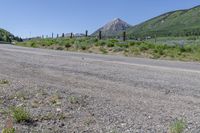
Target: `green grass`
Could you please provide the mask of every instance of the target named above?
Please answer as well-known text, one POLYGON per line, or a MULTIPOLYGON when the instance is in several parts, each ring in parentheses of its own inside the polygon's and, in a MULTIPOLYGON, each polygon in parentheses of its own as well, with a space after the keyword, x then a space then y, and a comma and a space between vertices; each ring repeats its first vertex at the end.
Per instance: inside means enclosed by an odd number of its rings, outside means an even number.
POLYGON ((68 101, 72 104, 78 104, 79 103, 79 99, 78 98, 74 96, 70 96, 69 98, 68 96, 68 101))
POLYGON ((4 128, 2 131, 2 133, 15 133, 15 129, 13 128, 4 128))
POLYGON ((26 122, 30 122, 31 121, 31 117, 29 113, 30 112, 26 112, 28 111, 22 107, 12 107, 11 111, 13 116, 13 117, 17 123, 26 122))
POLYGON ((48 39, 37 39, 19 43, 16 44, 20 46, 33 47, 46 48, 58 50, 77 51, 88 52, 106 54, 119 54, 127 56, 131 56, 144 57, 156 59, 168 59, 172 60, 191 61, 200 61, 200 39, 196 38, 195 40, 193 36, 189 37, 178 37, 180 38, 172 37, 159 38, 158 37, 156 45, 153 40, 141 41, 127 41, 125 42, 115 39, 99 40, 95 38, 71 38, 73 39, 68 38, 48 39), (179 43, 171 43, 172 41, 179 42, 179 43), (183 43, 184 41, 184 45, 179 44, 183 43))
POLYGON ((186 127, 186 124, 184 120, 176 120, 175 122, 171 124, 170 129, 170 133, 183 133, 186 127))

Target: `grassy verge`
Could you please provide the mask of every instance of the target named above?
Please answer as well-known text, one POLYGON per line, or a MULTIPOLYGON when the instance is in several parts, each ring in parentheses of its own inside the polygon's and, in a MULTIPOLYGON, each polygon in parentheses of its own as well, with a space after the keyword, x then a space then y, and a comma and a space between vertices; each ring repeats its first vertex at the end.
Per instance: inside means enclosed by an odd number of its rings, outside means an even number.
POLYGON ((144 57, 158 59, 170 59, 174 60, 191 61, 200 61, 200 43, 198 44, 171 45, 161 44, 155 44, 152 42, 140 42, 132 41, 122 42, 118 40, 112 39, 103 40, 99 40, 95 38, 76 38, 71 39, 67 38, 60 38, 56 39, 39 39, 18 43, 16 45, 28 47, 39 48, 45 48, 58 50, 75 51, 87 52, 92 53, 113 54, 118 54, 127 56, 131 56, 144 57))

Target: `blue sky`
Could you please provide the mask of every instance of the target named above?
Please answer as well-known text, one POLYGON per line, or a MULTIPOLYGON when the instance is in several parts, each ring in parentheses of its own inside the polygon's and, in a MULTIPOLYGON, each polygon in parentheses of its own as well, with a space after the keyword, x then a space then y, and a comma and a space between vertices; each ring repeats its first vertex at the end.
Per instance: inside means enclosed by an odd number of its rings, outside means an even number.
POLYGON ((52 32, 57 33, 68 33, 70 32, 79 33, 83 32, 87 29, 90 33, 94 31, 109 21, 113 20, 115 18, 120 18, 133 25, 140 23, 146 20, 166 12, 179 9, 185 9, 190 8, 194 6, 200 5, 200 0, 0 0, 1 5, 0 12, 1 12, 0 19, 0 27, 5 29, 9 31, 18 36, 25 37, 44 35, 50 35, 52 32))

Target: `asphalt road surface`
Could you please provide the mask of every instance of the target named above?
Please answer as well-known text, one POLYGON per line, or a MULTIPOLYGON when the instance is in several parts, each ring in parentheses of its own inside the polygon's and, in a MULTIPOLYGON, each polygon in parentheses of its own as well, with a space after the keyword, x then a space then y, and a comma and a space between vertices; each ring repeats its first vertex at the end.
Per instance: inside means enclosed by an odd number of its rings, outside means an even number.
MULTIPOLYGON (((49 92, 58 93, 63 97, 65 92, 70 92, 70 94, 77 94, 83 96, 88 96, 87 103, 84 109, 78 109, 75 111, 93 112, 89 120, 85 120, 85 115, 81 112, 77 113, 73 113, 73 118, 62 120, 62 127, 58 126, 57 132, 118 132, 127 133, 131 132, 146 133, 163 133, 168 132, 171 124, 178 119, 182 119, 187 122, 185 132, 192 132, 196 133, 200 132, 200 64, 192 62, 168 61, 137 58, 131 58, 118 56, 90 54, 39 49, 27 48, 10 45, 0 45, 0 78, 10 80, 12 84, 8 88, 9 92, 3 91, 6 93, 11 93, 16 91, 17 86, 26 86, 27 91, 29 91, 29 86, 43 86, 47 87, 49 92), (87 123, 88 127, 80 122, 87 123), (50 87, 56 88, 56 92, 50 87)), ((33 129, 43 129, 54 132, 52 128, 54 124, 48 121, 39 121, 40 125, 45 125, 42 127, 30 127, 33 129)), ((36 109, 30 109, 36 116, 39 110, 46 111, 41 106, 36 109)), ((68 109, 67 105, 63 104, 61 108, 68 109)), ((18 124, 17 126, 24 128, 25 133, 26 125, 22 126, 18 124)), ((30 89, 33 98, 35 92, 30 89)), ((55 122, 59 124, 60 120, 55 122)), ((18 105, 18 102, 13 103, 18 105)), ((5 107, 0 105, 1 108, 5 107)), ((13 102, 7 102, 12 104, 13 102)), ((53 109, 53 107, 48 109, 53 109)))

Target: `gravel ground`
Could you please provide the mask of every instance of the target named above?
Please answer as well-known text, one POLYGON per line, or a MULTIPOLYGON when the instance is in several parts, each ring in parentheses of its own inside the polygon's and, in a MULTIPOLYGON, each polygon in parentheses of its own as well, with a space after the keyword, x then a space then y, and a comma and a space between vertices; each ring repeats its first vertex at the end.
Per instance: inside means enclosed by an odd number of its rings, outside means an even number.
POLYGON ((200 65, 199 63, 189 63, 170 61, 163 61, 146 59, 132 58, 88 54, 56 51, 50 50, 25 48, 8 45, 0 45, 0 80, 7 80, 8 83, 0 84, 0 130, 4 127, 8 115, 7 114, 12 106, 23 107, 31 114, 32 121, 28 123, 27 122, 21 123, 14 122, 14 126, 19 133, 116 133, 167 133, 171 123, 178 119, 184 119, 186 123, 185 133, 200 133, 200 65))

